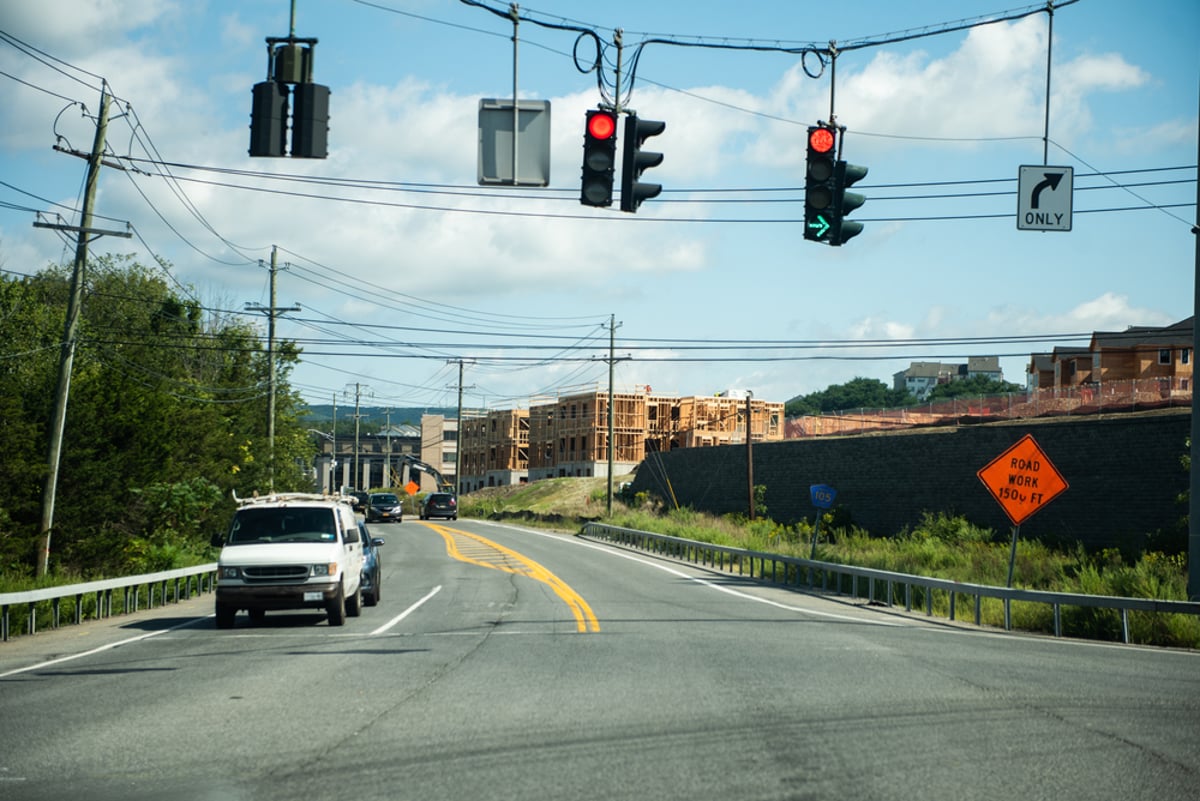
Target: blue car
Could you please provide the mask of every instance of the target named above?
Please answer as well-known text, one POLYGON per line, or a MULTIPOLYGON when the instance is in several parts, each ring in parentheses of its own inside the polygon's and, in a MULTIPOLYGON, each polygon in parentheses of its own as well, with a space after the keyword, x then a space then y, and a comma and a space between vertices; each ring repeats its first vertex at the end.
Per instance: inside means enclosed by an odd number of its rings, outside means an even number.
POLYGON ((358 524, 363 545, 363 563, 361 585, 362 598, 365 605, 374 606, 378 604, 381 597, 381 560, 378 548, 385 544, 385 540, 380 537, 371 537, 366 524, 360 521, 358 524))

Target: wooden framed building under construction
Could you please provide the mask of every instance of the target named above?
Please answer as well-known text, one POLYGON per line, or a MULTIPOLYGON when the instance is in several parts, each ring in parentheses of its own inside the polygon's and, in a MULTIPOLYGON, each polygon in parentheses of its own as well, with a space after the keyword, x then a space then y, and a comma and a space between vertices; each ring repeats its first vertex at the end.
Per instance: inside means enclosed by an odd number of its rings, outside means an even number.
POLYGON ((462 474, 461 490, 467 492, 485 487, 519 484, 528 481, 530 418, 528 410, 492 410, 481 416, 463 419, 460 429, 461 466, 462 474))
MULTIPOLYGON (((609 393, 595 390, 532 402, 528 411, 506 410, 463 422, 462 441, 463 490, 564 476, 606 476, 608 472, 609 393)), ((648 453, 683 447, 702 447, 737 444, 746 442, 746 412, 751 413, 750 436, 755 443, 783 439, 783 403, 742 398, 735 395, 680 397, 637 391, 612 395, 613 469, 615 474, 631 473, 648 453)))

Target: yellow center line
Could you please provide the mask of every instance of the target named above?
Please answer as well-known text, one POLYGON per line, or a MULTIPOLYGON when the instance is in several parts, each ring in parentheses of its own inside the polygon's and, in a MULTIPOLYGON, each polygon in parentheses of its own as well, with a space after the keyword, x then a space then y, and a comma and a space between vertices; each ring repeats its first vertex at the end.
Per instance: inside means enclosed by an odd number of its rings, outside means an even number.
POLYGON ((548 585, 570 608, 577 622, 577 630, 582 633, 600 631, 599 622, 589 605, 576 591, 540 564, 514 551, 480 536, 427 522, 421 521, 422 525, 426 525, 441 535, 446 543, 448 554, 456 560, 514 574, 527 576, 548 585))

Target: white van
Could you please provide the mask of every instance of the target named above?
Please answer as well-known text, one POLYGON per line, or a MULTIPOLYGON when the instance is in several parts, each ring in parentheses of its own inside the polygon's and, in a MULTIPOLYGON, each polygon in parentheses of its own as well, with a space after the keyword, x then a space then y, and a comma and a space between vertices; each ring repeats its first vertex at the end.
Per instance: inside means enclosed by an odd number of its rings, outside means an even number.
POLYGON ((222 548, 219 558, 215 605, 217 628, 232 628, 238 611, 245 608, 253 622, 261 622, 268 610, 325 608, 330 626, 343 626, 346 616, 359 616, 362 606, 360 584, 364 557, 359 527, 349 497, 288 493, 240 500, 227 534, 213 536, 212 545, 222 548))

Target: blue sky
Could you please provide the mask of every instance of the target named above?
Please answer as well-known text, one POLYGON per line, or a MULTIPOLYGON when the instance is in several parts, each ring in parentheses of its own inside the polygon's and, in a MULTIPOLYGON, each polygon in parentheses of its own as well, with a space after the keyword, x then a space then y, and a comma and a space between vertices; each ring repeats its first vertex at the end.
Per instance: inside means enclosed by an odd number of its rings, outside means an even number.
POLYGON ((145 173, 102 170, 96 211, 106 227, 132 222, 138 237, 98 239, 92 252, 130 253, 149 266, 157 257, 207 307, 235 314, 269 301, 267 259, 279 247, 278 302, 302 307, 279 321, 278 335, 299 340, 307 353, 291 381, 314 404, 359 386, 374 406, 453 406, 462 359, 467 407, 514 407, 582 388, 607 387, 609 315, 617 321, 615 386, 692 396, 739 388, 778 402, 860 376, 886 381, 914 360, 964 361, 970 355, 1000 355, 1006 379, 1023 384, 1029 351, 1086 343, 1066 335, 1176 322, 1193 312, 1200 6, 1192 0, 1081 0, 1054 11, 1048 163, 1076 171, 1071 232, 1018 231, 1015 218, 1018 166, 1043 163, 1048 15, 896 41, 957 22, 1031 7, 977 0, 945 2, 540 2, 520 6, 519 96, 551 101, 551 185, 546 189, 477 186, 477 102, 512 96, 512 22, 459 0, 296 0, 296 36, 316 38, 314 80, 332 89, 328 160, 252 159, 247 155, 251 87, 266 77, 266 38, 288 35, 288 0, 7 0, 0 8, 0 91, 0 270, 23 275, 72 258, 72 248, 53 232, 33 226, 35 208, 77 222, 86 164, 51 147, 90 148, 101 76, 120 100, 109 127, 108 152, 145 173), (574 67, 575 33, 541 27, 534 20, 595 30, 606 43, 622 28, 626 73, 637 43, 656 36, 689 46, 646 45, 625 105, 668 126, 651 144, 666 157, 647 177, 665 188, 633 215, 578 204, 584 113, 601 101, 595 74, 574 67), (849 48, 837 59, 834 97, 847 160, 871 170, 857 188, 869 199, 855 214, 866 231, 839 249, 802 240, 805 126, 829 117, 831 76, 809 77, 795 53, 695 47, 700 42, 793 48, 832 41, 849 48))

